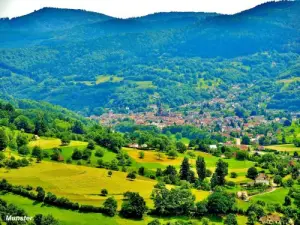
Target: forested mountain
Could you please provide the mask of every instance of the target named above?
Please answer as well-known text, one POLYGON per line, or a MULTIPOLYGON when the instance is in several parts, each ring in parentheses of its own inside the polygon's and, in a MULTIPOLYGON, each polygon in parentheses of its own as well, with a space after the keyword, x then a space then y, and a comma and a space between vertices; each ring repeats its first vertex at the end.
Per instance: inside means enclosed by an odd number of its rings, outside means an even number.
POLYGON ((0 88, 3 95, 48 101, 88 115, 101 113, 107 107, 123 112, 127 107, 136 111, 145 111, 150 104, 160 102, 170 107, 175 107, 188 103, 216 97, 226 97, 233 86, 238 86, 241 90, 234 100, 246 107, 256 107, 260 102, 272 108, 299 110, 300 104, 299 82, 300 20, 299 15, 300 1, 283 1, 266 3, 249 10, 233 15, 222 15, 211 13, 159 13, 137 18, 120 19, 86 11, 46 8, 18 18, 0 20, 0 88))

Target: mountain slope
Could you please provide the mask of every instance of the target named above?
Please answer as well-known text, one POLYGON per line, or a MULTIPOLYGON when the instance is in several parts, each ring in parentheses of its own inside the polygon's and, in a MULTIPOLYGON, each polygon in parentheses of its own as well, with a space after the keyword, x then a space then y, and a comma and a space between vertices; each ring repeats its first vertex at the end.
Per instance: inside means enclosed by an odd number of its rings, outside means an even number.
MULTIPOLYGON (((111 18, 101 14, 75 10, 43 9, 29 15, 11 20, 0 21, 1 32, 0 43, 0 87, 2 92, 20 98, 29 98, 48 101, 87 114, 98 113, 108 107, 118 111, 124 111, 128 107, 137 111, 145 111, 149 105, 159 101, 171 107, 175 107, 188 103, 227 95, 231 87, 235 85, 242 86, 243 95, 238 95, 234 101, 241 103, 245 102, 245 107, 256 107, 260 102, 273 108, 298 109, 299 94, 296 78, 283 88, 282 82, 275 82, 290 71, 294 71, 299 63, 300 37, 300 19, 298 15, 300 8, 300 2, 283 1, 266 3, 235 15, 224 15, 205 13, 160 13, 138 18, 124 19, 111 18), (14 28, 19 26, 20 31, 14 28), (254 98, 250 95, 259 95, 254 98), (246 103, 247 98, 251 104, 246 103)), ((289 78, 298 77, 298 72, 289 73, 289 78)))

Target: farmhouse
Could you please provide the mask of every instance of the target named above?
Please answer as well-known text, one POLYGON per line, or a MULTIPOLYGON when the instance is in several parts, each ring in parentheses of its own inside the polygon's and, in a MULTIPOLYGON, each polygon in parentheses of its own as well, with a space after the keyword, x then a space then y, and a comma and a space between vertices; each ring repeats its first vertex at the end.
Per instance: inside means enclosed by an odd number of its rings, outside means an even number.
POLYGON ((255 184, 262 184, 269 185, 270 182, 268 176, 266 174, 262 173, 258 175, 255 180, 255 184))
POLYGON ((273 214, 269 214, 271 215, 264 216, 259 219, 259 221, 263 224, 281 224, 281 220, 280 216, 273 214))
POLYGON ((209 145, 209 147, 212 151, 213 150, 217 149, 217 145, 209 145))
POLYGON ((139 145, 136 143, 132 143, 128 145, 128 147, 133 148, 139 148, 139 145))

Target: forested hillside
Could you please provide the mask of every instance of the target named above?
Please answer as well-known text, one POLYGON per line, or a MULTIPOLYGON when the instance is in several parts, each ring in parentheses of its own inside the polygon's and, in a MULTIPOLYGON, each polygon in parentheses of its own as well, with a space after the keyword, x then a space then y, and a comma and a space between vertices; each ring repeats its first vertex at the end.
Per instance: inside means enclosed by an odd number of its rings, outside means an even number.
POLYGON ((299 80, 299 71, 300 59, 299 55, 300 19, 298 14, 300 10, 300 2, 283 1, 266 3, 235 15, 222 15, 210 13, 159 13, 138 18, 124 19, 113 18, 100 14, 78 10, 46 8, 18 18, 0 20, 0 90, 6 96, 47 101, 80 112, 85 115, 100 114, 106 107, 123 112, 128 108, 137 111, 146 111, 150 104, 160 102, 172 108, 188 103, 219 97, 228 96, 233 87, 240 87, 240 92, 233 101, 239 102, 246 108, 254 108, 259 102, 270 108, 298 110, 300 105, 299 80))

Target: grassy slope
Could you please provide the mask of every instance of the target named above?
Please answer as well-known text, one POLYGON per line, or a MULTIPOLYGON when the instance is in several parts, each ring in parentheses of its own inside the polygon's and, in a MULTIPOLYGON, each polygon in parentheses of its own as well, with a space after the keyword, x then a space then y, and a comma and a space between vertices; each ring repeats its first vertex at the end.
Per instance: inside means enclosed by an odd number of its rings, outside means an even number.
MULTIPOLYGON (((136 225, 143 225, 147 224, 155 218, 149 216, 145 216, 143 220, 129 220, 116 216, 112 218, 101 215, 103 214, 93 213, 80 213, 75 211, 60 209, 53 207, 46 206, 23 197, 17 196, 9 193, 2 196, 0 193, 0 198, 10 203, 16 204, 27 212, 29 216, 33 216, 37 214, 45 214, 43 215, 51 214, 57 219, 59 220, 61 225, 71 225, 75 224, 82 225, 91 225, 95 224, 108 225, 125 225, 129 224, 136 225)), ((167 222, 176 220, 176 219, 195 222, 198 224, 200 224, 199 220, 182 217, 174 217, 170 218, 160 218, 161 222, 165 223, 167 222)), ((221 218, 215 217, 208 218, 215 224, 223 224, 221 218)), ((239 224, 246 224, 247 219, 243 216, 239 216, 237 217, 239 224)))
MULTIPOLYGON (((101 189, 105 188, 109 191, 109 196, 113 196, 121 203, 123 196, 122 194, 127 191, 139 192, 147 202, 148 206, 151 207, 153 203, 150 197, 153 187, 158 182, 140 176, 134 181, 130 181, 126 179, 127 173, 114 171, 112 177, 107 177, 107 169, 102 169, 59 163, 43 161, 42 163, 33 163, 33 165, 16 170, 8 170, 1 168, 0 171, 0 177, 6 178, 10 182, 14 184, 25 185, 30 185, 34 187, 41 186, 46 190, 54 193, 59 196, 65 196, 71 200, 85 204, 100 205, 106 198, 99 195, 101 189), (25 173, 27 177, 23 177, 25 173)), ((193 190, 197 200, 202 200, 208 196, 209 192, 203 191, 193 190)))
MULTIPOLYGON (((175 159, 170 159, 165 155, 160 159, 157 158, 156 152, 152 151, 144 151, 145 157, 142 159, 139 158, 139 150, 132 149, 128 148, 123 148, 130 156, 132 158, 137 162, 137 166, 143 166, 146 168, 155 170, 157 168, 164 168, 168 165, 173 165, 179 168, 184 156, 189 156, 185 154, 181 154, 175 159)), ((238 174, 238 178, 233 179, 228 176, 227 179, 238 182, 244 182, 248 180, 245 176, 248 168, 254 165, 254 163, 249 161, 240 161, 233 159, 222 159, 227 162, 228 162, 229 166, 229 172, 235 172, 238 174)), ((214 171, 216 163, 220 158, 211 155, 206 153, 200 152, 195 152, 196 154, 201 156, 205 158, 206 165, 208 169, 214 171)), ((194 167, 195 163, 195 159, 190 159, 190 162, 194 167)))
MULTIPOLYGON (((29 147, 39 146, 40 147, 43 149, 50 149, 56 147, 62 147, 61 144, 61 140, 56 138, 42 138, 40 139, 35 141, 31 141, 29 144, 29 147)), ((87 142, 77 141, 71 141, 68 147, 81 146, 85 147, 87 146, 87 142)))
POLYGON ((297 147, 293 144, 285 144, 281 145, 275 145, 267 146, 267 148, 279 151, 289 152, 293 152, 295 151, 300 152, 300 147, 297 147))

